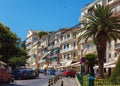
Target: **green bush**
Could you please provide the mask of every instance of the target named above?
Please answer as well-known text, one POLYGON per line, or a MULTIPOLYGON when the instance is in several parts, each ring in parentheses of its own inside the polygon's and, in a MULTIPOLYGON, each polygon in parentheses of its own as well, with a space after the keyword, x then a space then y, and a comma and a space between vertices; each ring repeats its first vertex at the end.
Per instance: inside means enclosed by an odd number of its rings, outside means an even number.
POLYGON ((114 71, 112 73, 111 77, 110 77, 112 82, 115 83, 117 82, 117 77, 119 77, 120 75, 120 55, 119 58, 115 68, 114 67, 114 71))

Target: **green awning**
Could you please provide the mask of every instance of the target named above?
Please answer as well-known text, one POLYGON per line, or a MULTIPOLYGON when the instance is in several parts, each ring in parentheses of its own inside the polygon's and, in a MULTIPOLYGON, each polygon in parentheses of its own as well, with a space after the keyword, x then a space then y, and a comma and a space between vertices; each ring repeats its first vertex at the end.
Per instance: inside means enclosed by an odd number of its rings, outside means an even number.
POLYGON ((57 56, 55 57, 53 57, 49 60, 53 61, 57 59, 58 58, 60 57, 57 56))

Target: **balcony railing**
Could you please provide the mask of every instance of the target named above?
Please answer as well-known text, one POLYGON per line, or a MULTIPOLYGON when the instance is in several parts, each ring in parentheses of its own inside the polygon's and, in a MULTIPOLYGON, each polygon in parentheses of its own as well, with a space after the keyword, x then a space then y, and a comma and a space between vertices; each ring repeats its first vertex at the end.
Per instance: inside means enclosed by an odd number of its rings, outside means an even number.
POLYGON ((49 50, 53 48, 53 46, 49 46, 48 49, 49 50))
POLYGON ((120 43, 116 43, 118 44, 115 44, 115 49, 120 49, 120 43))
POLYGON ((77 46, 73 47, 72 47, 60 50, 60 53, 63 53, 68 52, 74 50, 78 49, 77 48, 77 46))
POLYGON ((31 45, 27 46, 26 45, 26 49, 29 49, 33 46, 31 45))
POLYGON ((61 43, 63 43, 67 41, 69 41, 74 38, 71 37, 66 39, 61 40, 61 43))

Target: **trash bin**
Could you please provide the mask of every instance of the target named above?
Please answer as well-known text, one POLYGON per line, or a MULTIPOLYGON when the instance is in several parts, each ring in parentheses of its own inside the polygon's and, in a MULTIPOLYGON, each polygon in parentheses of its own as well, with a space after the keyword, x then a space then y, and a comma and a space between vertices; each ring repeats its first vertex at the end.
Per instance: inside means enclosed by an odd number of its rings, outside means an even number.
POLYGON ((96 78, 91 76, 87 79, 89 79, 89 85, 87 86, 94 86, 94 79, 96 78))

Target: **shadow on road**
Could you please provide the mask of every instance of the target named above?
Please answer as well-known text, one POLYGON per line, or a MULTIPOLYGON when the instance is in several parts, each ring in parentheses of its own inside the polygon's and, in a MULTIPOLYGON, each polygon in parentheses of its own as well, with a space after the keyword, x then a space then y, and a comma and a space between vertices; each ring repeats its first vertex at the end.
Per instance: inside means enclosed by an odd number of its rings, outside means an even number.
POLYGON ((0 86, 28 86, 26 85, 20 85, 13 83, 15 84, 0 84, 0 86))

